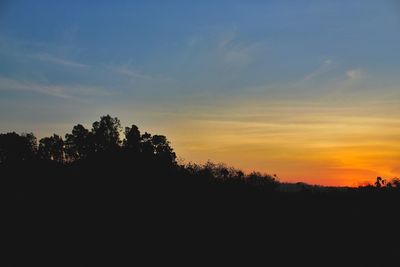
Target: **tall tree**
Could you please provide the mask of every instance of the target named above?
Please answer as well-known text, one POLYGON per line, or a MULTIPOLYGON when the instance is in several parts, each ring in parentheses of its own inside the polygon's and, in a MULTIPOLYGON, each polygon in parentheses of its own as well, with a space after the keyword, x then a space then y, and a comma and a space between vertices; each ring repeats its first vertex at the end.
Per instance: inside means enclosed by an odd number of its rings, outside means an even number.
POLYGON ((145 132, 145 133, 141 135, 140 140, 140 152, 144 154, 142 155, 149 156, 153 156, 154 154, 154 147, 152 141, 152 137, 150 133, 145 132))
POLYGON ((93 144, 91 136, 92 134, 85 127, 80 124, 74 126, 71 134, 65 134, 65 150, 68 161, 73 161, 87 158, 90 153, 93 152, 93 144))
POLYGON ((125 128, 125 132, 124 147, 130 151, 135 152, 139 152, 140 150, 141 135, 139 130, 137 126, 136 125, 132 125, 132 127, 127 127, 125 128))
POLYGON ((58 135, 54 134, 53 136, 49 137, 42 138, 39 142, 39 146, 38 153, 40 158, 46 160, 50 160, 60 162, 64 162, 64 142, 62 138, 58 135))
POLYGON ((157 157, 166 162, 171 163, 175 163, 176 158, 176 154, 175 153, 170 145, 170 143, 164 135, 154 135, 152 138, 152 144, 154 148, 154 152, 157 157))
POLYGON ((10 132, 12 133, 0 134, 0 164, 5 164, 18 161, 25 161, 33 159, 35 156, 37 144, 36 141, 36 137, 31 133, 20 135, 14 132, 10 132))
POLYGON ((37 153, 38 146, 37 141, 37 139, 33 133, 22 133, 21 136, 22 137, 26 139, 27 144, 29 153, 32 155, 37 153))
POLYGON ((96 152, 112 150, 118 148, 121 142, 119 136, 121 128, 120 122, 118 118, 114 118, 109 115, 100 117, 100 121, 93 122, 92 129, 96 152))

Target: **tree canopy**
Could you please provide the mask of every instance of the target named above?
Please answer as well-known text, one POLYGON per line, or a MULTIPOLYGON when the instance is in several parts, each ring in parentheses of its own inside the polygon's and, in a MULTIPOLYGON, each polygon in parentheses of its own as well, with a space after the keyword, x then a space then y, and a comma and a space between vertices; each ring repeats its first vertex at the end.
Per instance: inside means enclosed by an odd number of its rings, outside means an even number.
POLYGON ((86 129, 82 124, 78 124, 73 127, 71 133, 67 133, 64 140, 60 135, 54 134, 49 137, 45 137, 39 140, 39 145, 37 145, 36 137, 32 133, 20 135, 14 132, 4 134, 0 134, 0 164, 5 164, 9 162, 15 162, 33 159, 37 159, 62 163, 72 163, 80 160, 84 160, 99 154, 116 153, 126 151, 145 158, 153 158, 171 165, 176 164, 176 155, 166 137, 162 135, 152 135, 146 132, 142 134, 137 126, 126 127, 124 132, 125 138, 121 141, 121 135, 122 127, 118 118, 107 115, 100 117, 99 121, 93 122, 91 130, 86 129))

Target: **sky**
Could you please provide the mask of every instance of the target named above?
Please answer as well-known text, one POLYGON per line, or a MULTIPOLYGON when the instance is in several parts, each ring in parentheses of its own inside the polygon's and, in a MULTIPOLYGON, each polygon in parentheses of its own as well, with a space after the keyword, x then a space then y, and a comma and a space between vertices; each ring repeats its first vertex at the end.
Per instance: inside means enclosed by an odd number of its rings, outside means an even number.
POLYGON ((239 1, 235 0, 203 1, 6 1, 0 1, 0 132, 33 132, 40 138, 55 133, 63 135, 79 122, 89 128, 92 122, 107 114, 118 117, 124 126, 139 125, 140 131, 167 135, 181 162, 222 162, 249 172, 255 170, 276 175, 284 182, 305 182, 313 184, 355 186, 375 180, 377 176, 392 178, 400 175, 400 2, 395 0, 313 1, 239 1))

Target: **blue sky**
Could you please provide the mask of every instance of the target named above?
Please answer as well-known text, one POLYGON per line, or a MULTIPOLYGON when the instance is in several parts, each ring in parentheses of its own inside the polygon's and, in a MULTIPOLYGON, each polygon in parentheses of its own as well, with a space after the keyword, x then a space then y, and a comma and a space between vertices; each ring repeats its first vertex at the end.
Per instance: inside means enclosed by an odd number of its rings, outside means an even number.
MULTIPOLYGON (((385 119, 398 117, 400 58, 400 5, 394 1, 203 1, 63 1, 18 1, 2 1, 0 7, 0 131, 34 132, 40 137, 56 132, 63 135, 79 122, 88 126, 101 115, 109 113, 120 118, 124 125, 134 123, 144 130, 166 134, 186 160, 204 160, 208 158, 241 165, 240 159, 220 154, 221 146, 204 145, 219 139, 242 140, 243 135, 230 136, 238 128, 217 128, 229 122, 242 123, 238 129, 248 129, 245 136, 257 139, 254 133, 281 131, 275 128, 259 128, 257 123, 270 124, 295 123, 300 125, 299 130, 308 123, 318 127, 318 123, 340 118, 357 118, 359 122, 366 118, 385 119), (208 149, 200 153, 201 147, 208 149)), ((276 159, 264 157, 256 164, 246 163, 238 167, 251 168, 261 167, 276 159)), ((353 123, 345 121, 342 127, 352 129, 353 123)), ((263 144, 267 152, 270 145, 263 144)), ((366 125, 375 125, 369 121, 366 125)))

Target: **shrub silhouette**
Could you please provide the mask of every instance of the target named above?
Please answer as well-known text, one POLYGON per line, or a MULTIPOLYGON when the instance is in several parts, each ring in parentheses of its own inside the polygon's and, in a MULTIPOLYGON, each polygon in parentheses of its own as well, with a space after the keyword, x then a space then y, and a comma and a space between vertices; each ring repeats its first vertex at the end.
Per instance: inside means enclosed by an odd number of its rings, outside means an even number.
POLYGON ((377 177, 376 182, 374 183, 376 187, 376 188, 380 188, 384 185, 386 181, 380 177, 377 177))

